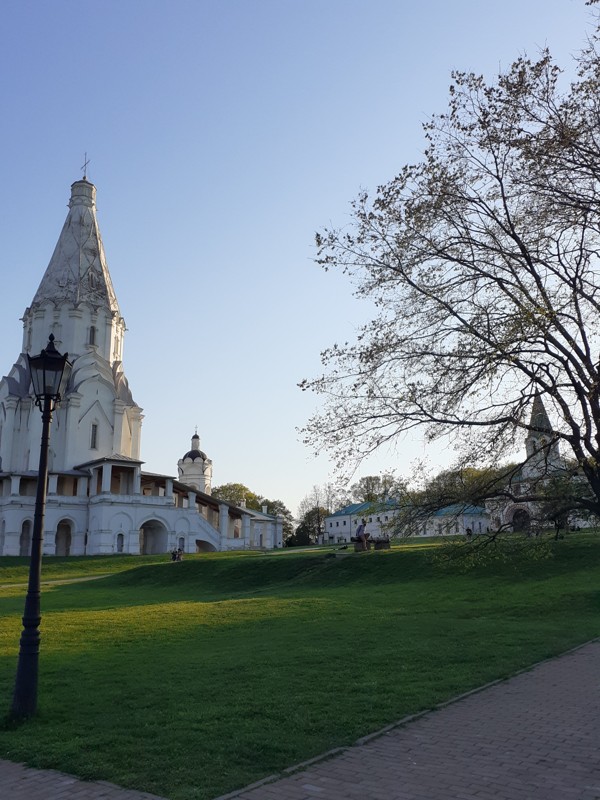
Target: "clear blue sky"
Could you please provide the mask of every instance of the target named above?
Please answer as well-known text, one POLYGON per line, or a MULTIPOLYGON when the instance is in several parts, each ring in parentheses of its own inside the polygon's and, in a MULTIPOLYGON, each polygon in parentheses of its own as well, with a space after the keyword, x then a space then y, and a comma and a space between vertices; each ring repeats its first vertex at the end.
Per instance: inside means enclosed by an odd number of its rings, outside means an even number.
MULTIPOLYGON (((98 187, 98 215, 112 278, 128 329, 123 362, 136 401, 144 408, 142 455, 147 470, 175 474, 177 460, 187 449, 196 424, 205 450, 214 461, 214 483, 243 482, 254 491, 284 501, 294 513, 301 498, 331 475, 327 457, 312 458, 295 433, 320 401, 295 387, 299 380, 319 373, 319 352, 334 341, 348 339, 371 310, 353 298, 351 287, 339 276, 323 272, 312 262, 315 229, 347 221, 350 202, 361 188, 373 189, 393 176, 402 164, 418 159, 423 143, 420 124, 433 112, 443 110, 453 67, 493 76, 524 51, 533 56, 546 43, 567 68, 590 30, 592 14, 582 0, 451 0, 107 0, 4 0, 1 7, 0 256, 2 274, 0 368, 5 375, 21 350, 21 315, 32 299, 64 222, 70 183, 81 177, 84 150, 91 160, 87 175, 98 187)), ((404 475, 425 450, 414 440, 364 465, 360 475, 393 468, 404 475)), ((434 464, 446 464, 449 454, 439 450, 430 453, 434 464)))

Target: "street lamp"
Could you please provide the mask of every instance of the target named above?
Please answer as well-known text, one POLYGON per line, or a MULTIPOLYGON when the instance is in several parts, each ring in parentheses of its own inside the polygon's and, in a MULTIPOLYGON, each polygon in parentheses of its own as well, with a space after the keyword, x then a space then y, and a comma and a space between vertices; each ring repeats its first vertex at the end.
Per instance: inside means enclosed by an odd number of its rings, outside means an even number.
POLYGON ((34 716, 37 706, 38 664, 40 636, 39 627, 41 619, 40 603, 41 561, 48 472, 48 452, 52 414, 61 398, 70 376, 72 365, 68 360, 68 354, 60 355, 54 345, 54 335, 50 334, 47 346, 36 357, 27 356, 36 404, 42 412, 42 432, 30 561, 28 588, 22 621, 23 625, 13 699, 10 715, 11 720, 20 720, 34 716))

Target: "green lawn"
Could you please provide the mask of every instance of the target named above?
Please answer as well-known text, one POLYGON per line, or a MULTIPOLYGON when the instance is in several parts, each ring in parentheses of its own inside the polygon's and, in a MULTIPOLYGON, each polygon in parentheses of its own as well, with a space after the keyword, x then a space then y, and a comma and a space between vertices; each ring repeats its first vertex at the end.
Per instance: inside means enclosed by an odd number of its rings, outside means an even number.
MULTIPOLYGON (((551 557, 541 560, 520 556, 479 564, 467 572, 430 557, 435 548, 406 546, 386 552, 334 554, 326 551, 272 555, 204 555, 173 565, 162 557, 47 559, 43 565, 45 581, 113 574, 99 580, 44 586, 39 717, 15 729, 0 729, 0 756, 156 793, 177 800, 206 800, 370 732, 389 722, 565 650, 600 633, 600 537, 581 534, 550 545, 551 557)), ((0 680, 0 694, 8 710, 13 685, 27 568, 22 559, 0 559, 0 680)))

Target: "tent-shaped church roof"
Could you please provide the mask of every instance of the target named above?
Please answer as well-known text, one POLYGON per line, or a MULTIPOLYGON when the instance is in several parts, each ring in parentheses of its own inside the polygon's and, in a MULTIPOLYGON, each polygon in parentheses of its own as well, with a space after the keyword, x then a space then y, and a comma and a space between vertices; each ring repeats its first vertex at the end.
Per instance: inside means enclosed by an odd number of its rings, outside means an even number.
POLYGON ((546 411, 543 402, 539 393, 536 393, 533 404, 530 421, 530 427, 536 430, 544 432, 552 433, 553 429, 546 411))
POLYGON ((72 183, 68 214, 53 254, 32 302, 33 309, 50 301, 58 305, 67 301, 76 305, 84 301, 97 308, 108 308, 111 312, 120 313, 107 265, 96 216, 96 187, 85 178, 72 183))

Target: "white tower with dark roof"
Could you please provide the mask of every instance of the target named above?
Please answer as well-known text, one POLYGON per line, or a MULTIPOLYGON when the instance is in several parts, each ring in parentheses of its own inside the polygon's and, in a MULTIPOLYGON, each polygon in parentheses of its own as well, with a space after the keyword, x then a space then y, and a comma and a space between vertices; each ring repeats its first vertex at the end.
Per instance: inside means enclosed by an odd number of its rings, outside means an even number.
POLYGON ((196 431, 191 440, 191 448, 178 462, 178 466, 179 480, 207 494, 211 494, 212 470, 212 462, 203 451, 200 450, 200 439, 196 431))
POLYGON ((32 302, 23 315, 23 341, 22 352, 9 374, 0 381, 0 455, 2 473, 37 469, 41 424, 39 411, 33 406, 26 355, 38 353, 47 343, 50 332, 55 335, 55 346, 62 353, 67 352, 74 366, 66 395, 56 413, 51 437, 50 468, 55 471, 71 470, 78 465, 95 459, 117 455, 139 460, 142 410, 134 401, 122 369, 122 357, 125 322, 121 315, 107 265, 96 216, 96 188, 84 178, 72 184, 68 214, 51 259, 32 302))

